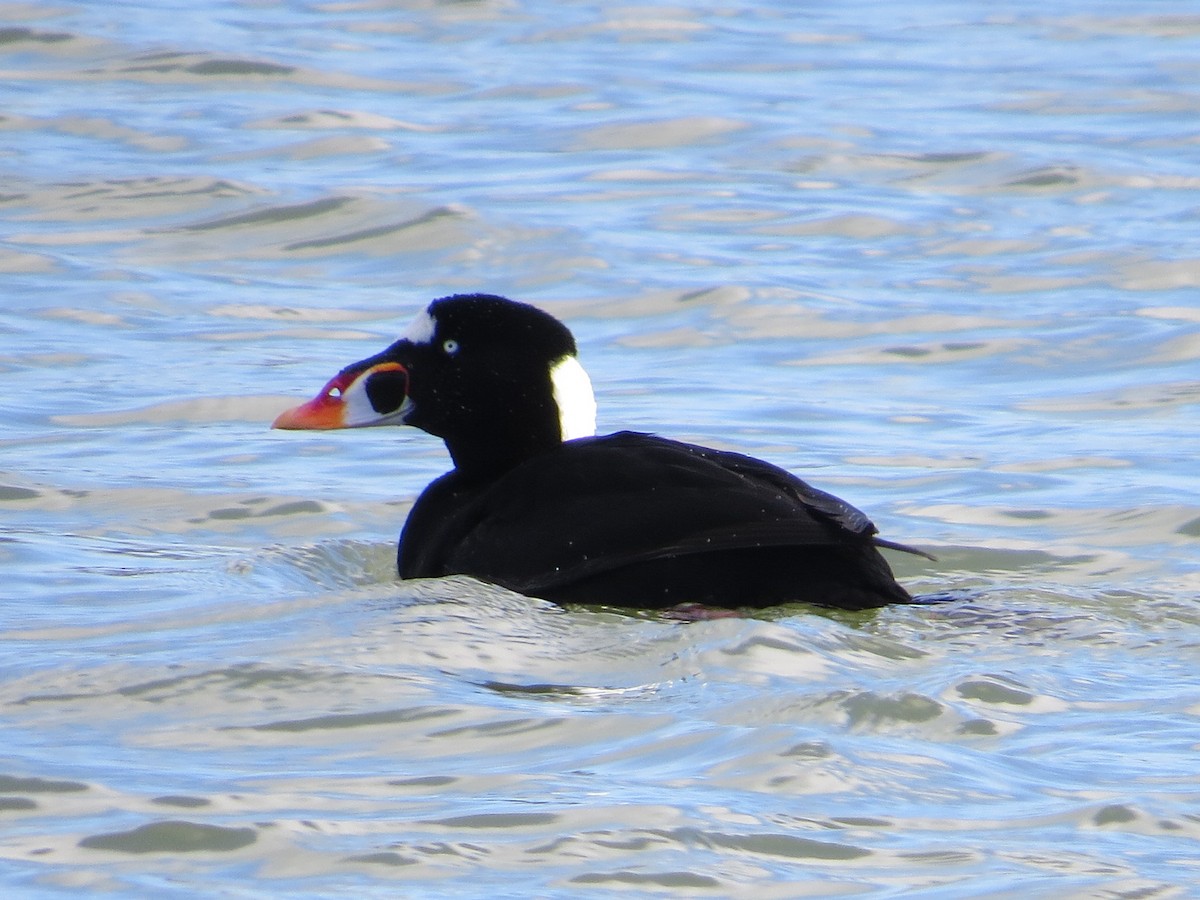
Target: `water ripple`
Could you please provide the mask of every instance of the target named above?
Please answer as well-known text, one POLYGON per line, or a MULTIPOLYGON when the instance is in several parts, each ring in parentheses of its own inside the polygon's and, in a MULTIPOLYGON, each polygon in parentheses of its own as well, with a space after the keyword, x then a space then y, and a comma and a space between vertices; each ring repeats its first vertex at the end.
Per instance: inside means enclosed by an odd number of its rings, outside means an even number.
POLYGON ((1194 881, 1195 783, 1200 511, 1190 442, 1197 429, 1195 79, 1200 17, 1121 1, 1097 11, 849 3, 799 14, 792 4, 621 6, 478 3, 249 4, 220 0, 197 17, 178 4, 5 4, 0 53, 4 76, 0 363, 7 382, 0 425, 0 700, 4 886, 12 893, 376 895, 414 886, 430 896, 636 893, 791 896, 836 894, 1181 896, 1194 881), (379 351, 432 295, 495 290, 538 303, 571 322, 599 394, 602 429, 639 428, 765 456, 867 509, 887 534, 931 549, 939 560, 895 559, 898 577, 930 603, 858 614, 791 605, 745 617, 692 621, 599 608, 563 608, 464 578, 397 581, 394 540, 416 493, 449 464, 437 440, 393 430, 282 436, 268 422, 348 362, 379 351))

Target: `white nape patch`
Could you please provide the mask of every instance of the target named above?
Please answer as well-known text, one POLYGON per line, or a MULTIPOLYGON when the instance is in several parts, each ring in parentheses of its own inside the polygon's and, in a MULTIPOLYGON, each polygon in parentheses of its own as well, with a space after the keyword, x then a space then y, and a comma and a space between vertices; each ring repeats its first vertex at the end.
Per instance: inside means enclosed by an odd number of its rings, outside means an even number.
POLYGON ((559 410, 560 430, 564 441, 594 435, 596 428, 596 403, 589 376, 575 357, 568 354, 552 366, 550 372, 554 400, 559 410))
POLYGON ((436 321, 427 308, 416 316, 401 336, 401 339, 416 343, 431 343, 436 329, 436 321))

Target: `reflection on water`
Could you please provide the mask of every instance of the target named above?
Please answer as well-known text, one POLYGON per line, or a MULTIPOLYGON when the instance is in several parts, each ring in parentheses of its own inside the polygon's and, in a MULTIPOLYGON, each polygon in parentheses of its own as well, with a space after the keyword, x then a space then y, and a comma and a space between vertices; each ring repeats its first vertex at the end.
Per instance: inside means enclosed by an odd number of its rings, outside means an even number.
POLYGON ((1172 896, 1188 889, 1195 838, 1197 489, 1189 438, 1198 426, 1194 86, 1200 20, 1187 8, 955 10, 846 3, 834 9, 428 3, 252 4, 226 0, 197 15, 178 5, 3 4, 0 57, 10 89, 0 119, 3 414, 0 418, 0 708, 6 737, 0 784, 5 884, 25 897, 78 889, 162 896, 206 891, 463 895, 502 879, 513 895, 894 892, 898 883, 928 893, 1172 896), (938 562, 897 556, 896 573, 917 594, 946 601, 859 614, 793 605, 742 617, 687 622, 596 607, 564 609, 462 578, 400 584, 394 578, 395 540, 414 495, 449 464, 435 439, 395 430, 281 436, 265 425, 344 362, 375 351, 433 296, 482 288, 536 302, 572 323, 599 394, 601 429, 638 428, 764 456, 867 509, 888 535, 933 550, 938 562))

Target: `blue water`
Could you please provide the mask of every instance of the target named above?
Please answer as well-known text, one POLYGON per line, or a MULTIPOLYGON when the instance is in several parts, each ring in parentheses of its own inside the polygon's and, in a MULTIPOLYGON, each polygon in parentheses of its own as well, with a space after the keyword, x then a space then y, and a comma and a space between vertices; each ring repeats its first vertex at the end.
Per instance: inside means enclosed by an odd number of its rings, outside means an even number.
POLYGON ((80 3, 0 4, 0 366, 6 389, 0 403, 0 883, 15 896, 607 896, 619 891, 676 896, 1189 897, 1200 835, 1200 568, 1195 436, 1200 425, 1200 167, 1196 157, 1200 15, 1186 2, 641 5, 524 2, 80 3), (449 464, 440 443, 415 431, 278 434, 267 423, 346 364, 382 349, 430 298, 467 289, 502 293, 543 306, 571 323, 598 394, 601 431, 631 427, 761 455, 866 509, 887 537, 928 548, 939 561, 893 560, 913 592, 956 596, 948 603, 850 615, 795 605, 748 617, 689 623, 549 604, 462 579, 397 583, 393 543, 414 495, 449 464))

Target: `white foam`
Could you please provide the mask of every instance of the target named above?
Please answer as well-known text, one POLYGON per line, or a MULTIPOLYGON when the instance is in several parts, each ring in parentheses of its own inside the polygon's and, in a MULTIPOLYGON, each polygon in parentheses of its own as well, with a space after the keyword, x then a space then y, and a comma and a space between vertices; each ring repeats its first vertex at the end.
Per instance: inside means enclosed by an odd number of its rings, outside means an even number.
POLYGON ((561 434, 564 441, 594 435, 596 428, 596 403, 589 376, 575 357, 568 354, 552 366, 550 373, 553 390, 553 398, 558 408, 561 434))

